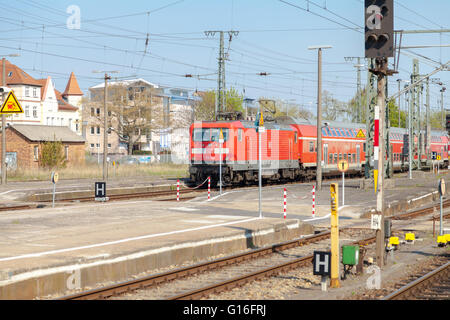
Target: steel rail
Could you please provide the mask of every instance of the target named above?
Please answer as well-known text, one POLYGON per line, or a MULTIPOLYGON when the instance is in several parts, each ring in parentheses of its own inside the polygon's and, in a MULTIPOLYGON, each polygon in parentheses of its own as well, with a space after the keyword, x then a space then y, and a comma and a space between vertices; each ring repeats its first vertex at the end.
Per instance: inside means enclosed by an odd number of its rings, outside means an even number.
MULTIPOLYGON (((199 299, 208 295, 231 289, 245 284, 251 281, 260 279, 265 277, 269 277, 277 274, 297 268, 313 261, 313 255, 309 255, 300 258, 294 259, 288 262, 276 266, 272 266, 268 268, 247 274, 233 279, 218 283, 202 288, 171 297, 167 300, 176 300, 199 299)), ((369 237, 369 238, 357 241, 353 244, 366 245, 375 241, 377 237, 369 237)))
MULTIPOLYGON (((393 220, 400 220, 409 219, 419 215, 424 215, 434 213, 436 209, 439 210, 440 206, 439 202, 438 204, 435 204, 430 207, 416 210, 397 215, 390 216, 387 218, 391 218, 393 220)), ((443 202, 443 208, 446 208, 450 207, 450 199, 448 199, 443 202)))
POLYGON ((415 296, 419 292, 430 286, 434 283, 441 281, 441 279, 448 278, 450 274, 450 262, 447 263, 430 272, 423 276, 408 284, 404 286, 398 290, 381 299, 382 300, 396 300, 407 299, 415 296))
MULTIPOLYGON (((262 256, 315 242, 328 238, 330 234, 330 230, 302 238, 284 242, 280 244, 273 245, 243 253, 206 262, 149 276, 138 279, 123 282, 104 287, 58 298, 62 300, 86 300, 99 299, 114 295, 117 295, 132 290, 153 286, 158 284, 198 273, 257 258, 262 256)), ((341 231, 346 229, 344 227, 341 231)))

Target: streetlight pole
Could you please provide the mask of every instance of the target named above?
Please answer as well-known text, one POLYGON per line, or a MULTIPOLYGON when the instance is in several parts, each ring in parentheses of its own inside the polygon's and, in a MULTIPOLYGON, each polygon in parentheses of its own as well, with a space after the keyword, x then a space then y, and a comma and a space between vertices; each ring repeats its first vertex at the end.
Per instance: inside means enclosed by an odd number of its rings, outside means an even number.
POLYGON ((103 155, 104 153, 103 160, 103 180, 106 181, 108 175, 107 174, 107 153, 108 155, 107 146, 107 133, 108 129, 107 106, 107 81, 111 79, 111 78, 106 72, 104 78, 105 82, 104 91, 104 138, 103 155))
POLYGON ((107 147, 108 139, 107 137, 109 128, 108 127, 108 119, 107 98, 107 81, 111 79, 111 76, 108 75, 108 73, 118 73, 118 71, 92 71, 95 73, 105 73, 104 78, 105 83, 104 84, 104 125, 103 158, 103 180, 106 181, 108 175, 107 172, 107 158, 108 152, 107 147))
MULTIPOLYGON (((4 185, 6 184, 7 169, 6 164, 6 115, 2 113, 1 117, 2 123, 2 144, 1 167, 1 184, 4 185)), ((6 87, 7 86, 6 77, 6 60, 4 56, 2 59, 2 86, 6 87)), ((6 97, 5 91, 2 95, 2 105, 4 101, 5 101, 6 97)), ((21 56, 18 54, 9 54, 8 57, 16 57, 21 56)))
POLYGON ((446 89, 446 87, 442 87, 440 91, 441 93, 441 121, 443 130, 445 130, 446 126, 445 124, 444 107, 444 93, 446 89))
POLYGON ((322 156, 322 128, 321 130, 322 122, 321 95, 322 87, 322 81, 321 77, 322 69, 322 49, 333 48, 329 45, 323 45, 321 46, 311 46, 307 48, 310 50, 318 50, 318 80, 317 103, 317 158, 316 165, 317 169, 316 180, 316 189, 321 191, 322 183, 322 170, 321 166, 322 156))

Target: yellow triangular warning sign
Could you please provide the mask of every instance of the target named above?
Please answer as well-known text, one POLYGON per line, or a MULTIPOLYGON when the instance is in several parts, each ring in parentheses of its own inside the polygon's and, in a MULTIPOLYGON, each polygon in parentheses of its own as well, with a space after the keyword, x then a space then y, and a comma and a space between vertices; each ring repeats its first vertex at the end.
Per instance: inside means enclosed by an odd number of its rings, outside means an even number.
POLYGON ((0 114, 9 114, 22 113, 24 112, 20 104, 14 94, 11 90, 7 98, 3 104, 0 110, 0 114))
POLYGON ((359 138, 365 138, 365 134, 363 133, 362 129, 360 129, 357 134, 356 137, 359 138))
POLYGON ((264 126, 263 114, 261 111, 259 124, 260 128, 262 126, 264 126))

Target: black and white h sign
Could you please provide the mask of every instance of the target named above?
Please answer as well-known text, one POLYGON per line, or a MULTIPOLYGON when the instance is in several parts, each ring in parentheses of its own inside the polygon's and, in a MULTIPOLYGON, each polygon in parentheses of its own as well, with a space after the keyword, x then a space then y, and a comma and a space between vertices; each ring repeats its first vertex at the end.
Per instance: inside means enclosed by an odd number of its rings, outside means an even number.
POLYGON ((331 272, 331 252, 314 251, 313 256, 313 274, 315 275, 330 276, 331 272))
POLYGON ((105 201, 106 200, 106 182, 95 182, 95 200, 105 201))

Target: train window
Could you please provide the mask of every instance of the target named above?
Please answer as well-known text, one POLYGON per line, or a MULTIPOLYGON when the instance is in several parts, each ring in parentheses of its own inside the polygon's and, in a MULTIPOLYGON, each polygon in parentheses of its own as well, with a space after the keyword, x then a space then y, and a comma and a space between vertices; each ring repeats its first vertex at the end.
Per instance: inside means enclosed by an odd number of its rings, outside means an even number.
MULTIPOLYGON (((219 142, 220 132, 220 128, 211 128, 211 139, 209 140, 202 140, 205 141, 214 141, 219 142)), ((226 128, 222 128, 222 130, 224 141, 227 141, 228 139, 228 129, 226 128)))
POLYGON ((352 162, 355 163, 356 163, 356 154, 352 154, 352 162))
POLYGON ((294 136, 294 140, 295 138, 294 143, 295 143, 299 142, 298 141, 297 131, 295 131, 294 136))
POLYGON ((242 140, 242 136, 243 130, 242 129, 238 129, 238 141, 241 142, 242 140))
POLYGON ((347 160, 347 154, 343 154, 344 158, 344 160, 347 160))
MULTIPOLYGON (((196 141, 205 141, 203 140, 204 132, 206 135, 207 131, 209 134, 209 129, 207 129, 195 128, 193 131, 193 140, 196 141)), ((208 138, 207 142, 209 140, 208 138)))
POLYGON ((336 153, 334 155, 334 163, 338 164, 337 163, 338 161, 338 157, 336 153))
POLYGON ((333 162, 333 154, 330 153, 329 156, 329 163, 332 164, 333 162))
POLYGON ((342 160, 342 155, 343 154, 339 153, 339 161, 342 160))
MULTIPOLYGON (((220 132, 220 128, 195 128, 193 131, 193 140, 196 141, 219 141, 220 132)), ((228 131, 227 127, 222 129, 224 140, 225 141, 229 140, 228 139, 228 131)))
POLYGON ((349 152, 348 157, 348 162, 351 163, 352 162, 351 159, 351 155, 349 152))
POLYGON ((312 142, 309 142, 309 152, 314 152, 314 142, 310 141, 312 142))

